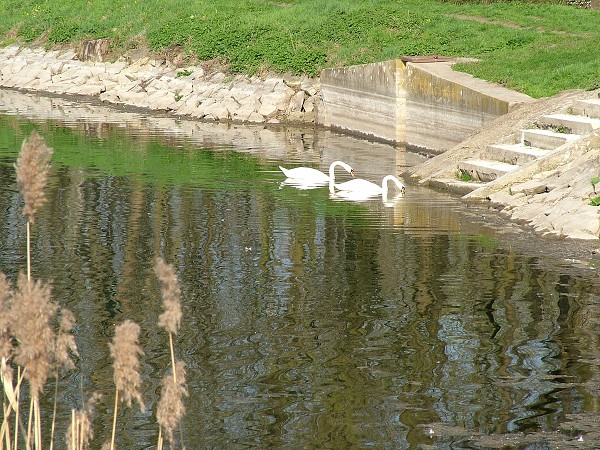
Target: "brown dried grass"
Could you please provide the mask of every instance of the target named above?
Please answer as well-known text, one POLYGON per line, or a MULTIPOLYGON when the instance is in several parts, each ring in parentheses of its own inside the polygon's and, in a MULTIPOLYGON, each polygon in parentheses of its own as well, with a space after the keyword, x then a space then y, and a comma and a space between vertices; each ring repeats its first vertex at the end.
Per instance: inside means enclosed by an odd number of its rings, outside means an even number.
POLYGON ((39 208, 45 203, 46 199, 44 191, 47 181, 50 159, 53 152, 52 148, 47 147, 42 137, 34 130, 29 139, 23 141, 19 157, 15 166, 18 185, 25 201, 23 213, 28 222, 34 223, 35 214, 39 208))
POLYGON ((180 300, 181 294, 181 290, 175 270, 172 265, 166 263, 162 258, 158 257, 155 262, 154 270, 161 284, 161 292, 163 300, 163 305, 164 311, 159 317, 158 325, 170 333, 177 334, 180 324, 182 316, 182 312, 180 300))
POLYGON ((12 284, 5 274, 0 272, 0 359, 3 358, 8 360, 12 352, 12 343, 10 337, 10 332, 9 328, 10 320, 10 304, 13 294, 12 284))
POLYGON ((94 413, 96 404, 101 397, 100 393, 95 392, 89 400, 84 405, 83 410, 72 410, 72 417, 71 424, 67 432, 66 438, 68 450, 88 450, 90 442, 93 438, 92 420, 94 413))
POLYGON ((50 372, 54 356, 55 334, 51 323, 59 307, 51 301, 51 286, 40 281, 28 281, 25 274, 21 272, 18 279, 18 287, 14 295, 12 303, 10 328, 19 345, 15 349, 14 362, 25 369, 25 379, 29 380, 32 398, 38 399, 50 372))
POLYGON ((77 346, 72 331, 76 322, 73 314, 70 310, 63 308, 61 311, 61 315, 58 335, 57 336, 54 354, 56 369, 67 371, 75 369, 75 364, 71 358, 71 354, 78 356, 77 346))
POLYGON ((138 343, 140 328, 136 323, 130 320, 126 321, 116 326, 113 341, 109 345, 110 349, 110 353, 113 359, 114 380, 117 391, 122 395, 122 399, 130 408, 133 400, 137 401, 142 411, 145 408, 142 396, 139 390, 141 385, 141 378, 139 370, 140 364, 138 356, 144 354, 138 343))
POLYGON ((159 424, 171 445, 174 449, 174 431, 179 424, 185 413, 185 406, 183 402, 183 398, 188 396, 188 392, 185 379, 186 375, 185 364, 181 361, 177 361, 176 366, 177 377, 176 378, 170 374, 166 374, 162 380, 161 396, 158 404, 156 416, 159 424))

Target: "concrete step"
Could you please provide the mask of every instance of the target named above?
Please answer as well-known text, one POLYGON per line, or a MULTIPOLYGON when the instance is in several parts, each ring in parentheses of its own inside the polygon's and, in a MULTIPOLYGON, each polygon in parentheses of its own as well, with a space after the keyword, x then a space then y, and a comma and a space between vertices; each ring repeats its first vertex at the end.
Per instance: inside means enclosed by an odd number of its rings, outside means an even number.
POLYGON ((522 131, 522 143, 526 146, 534 147, 544 149, 552 150, 566 143, 580 138, 581 136, 576 134, 560 133, 542 129, 526 129, 522 131))
POLYGON ((596 119, 585 116, 570 114, 554 114, 548 115, 541 116, 538 122, 541 126, 548 126, 564 130, 563 132, 583 135, 591 133, 596 129, 600 128, 600 119, 596 119))
POLYGON ((600 119, 600 97, 599 99, 579 100, 575 101, 572 108, 574 114, 594 118, 600 119))
POLYGON ((548 154, 551 150, 528 146, 521 143, 517 144, 496 144, 488 145, 483 155, 482 156, 487 159, 495 160, 513 165, 524 165, 548 154))
POLYGON ((477 181, 488 182, 500 177, 519 168, 520 166, 497 161, 477 159, 473 159, 469 160, 466 160, 459 162, 458 167, 461 173, 468 174, 473 180, 477 181))

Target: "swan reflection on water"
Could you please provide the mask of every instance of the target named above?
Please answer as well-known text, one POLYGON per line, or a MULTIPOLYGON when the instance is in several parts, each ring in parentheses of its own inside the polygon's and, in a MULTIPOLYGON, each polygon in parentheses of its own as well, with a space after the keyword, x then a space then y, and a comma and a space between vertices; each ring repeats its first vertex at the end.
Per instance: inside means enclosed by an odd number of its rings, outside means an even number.
POLYGON ((317 182, 303 181, 291 178, 287 178, 282 182, 280 184, 280 190, 285 186, 290 186, 300 190, 308 190, 312 189, 321 188, 327 186, 328 182, 320 183, 322 182, 317 182))

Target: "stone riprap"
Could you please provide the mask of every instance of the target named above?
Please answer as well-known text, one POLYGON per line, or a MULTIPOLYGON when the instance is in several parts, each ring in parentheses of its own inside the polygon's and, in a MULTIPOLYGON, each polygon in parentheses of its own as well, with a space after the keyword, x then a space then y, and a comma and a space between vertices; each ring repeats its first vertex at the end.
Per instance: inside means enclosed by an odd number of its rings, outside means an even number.
POLYGON ((530 180, 512 184, 509 188, 493 193, 488 197, 492 205, 513 220, 526 223, 540 233, 577 239, 598 239, 600 235, 600 207, 590 205, 591 199, 600 195, 600 184, 596 185, 592 184, 592 180, 600 176, 600 134, 592 134, 573 145, 560 156, 564 163, 552 169, 533 174, 530 180))
POLYGON ((246 123, 311 123, 316 121, 320 88, 319 83, 307 78, 287 78, 282 76, 250 77, 240 75, 229 76, 221 72, 208 73, 199 66, 178 68, 167 61, 143 56, 133 61, 126 57, 121 58, 114 63, 81 61, 74 50, 54 51, 11 45, 0 50, 0 86, 35 92, 47 92, 55 94, 92 97, 107 103, 141 108, 204 120, 246 123))

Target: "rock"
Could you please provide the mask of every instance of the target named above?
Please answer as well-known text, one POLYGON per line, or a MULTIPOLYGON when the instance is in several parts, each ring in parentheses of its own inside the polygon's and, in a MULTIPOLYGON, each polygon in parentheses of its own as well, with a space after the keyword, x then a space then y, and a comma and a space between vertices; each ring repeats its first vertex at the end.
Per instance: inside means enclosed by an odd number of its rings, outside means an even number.
POLYGON ((75 51, 69 50, 44 52, 43 48, 33 49, 13 45, 0 49, 0 86, 13 87, 25 87, 34 91, 44 91, 60 94, 72 94, 99 98, 103 102, 129 105, 153 110, 170 111, 198 118, 221 120, 249 121, 253 123, 279 123, 284 116, 295 121, 314 121, 313 109, 314 101, 309 93, 318 94, 318 89, 309 79, 293 79, 294 90, 279 76, 270 76, 265 79, 240 75, 233 77, 222 72, 216 72, 207 77, 202 67, 178 68, 163 59, 153 59, 147 50, 133 50, 114 63, 102 62, 102 56, 109 45, 107 40, 85 42, 78 55, 75 51), (310 114, 291 114, 304 110, 310 114), (219 102, 222 106, 212 106, 219 102))
POLYGON ((303 107, 305 94, 304 91, 298 91, 291 97, 288 103, 288 107, 286 108, 285 113, 289 116, 293 112, 301 112, 303 107))
POLYGON ((532 195, 539 194, 546 191, 546 185, 544 182, 536 180, 529 180, 529 181, 522 183, 512 185, 511 190, 513 194, 522 193, 526 195, 532 195))
POLYGON ((265 117, 261 115, 261 114, 257 112, 252 112, 248 117, 248 122, 253 123, 264 123, 265 121, 265 117))
POLYGON ((279 110, 276 104, 272 102, 267 99, 261 99, 261 105, 258 110, 257 112, 268 119, 273 118, 279 111, 279 110))
POLYGON ((589 207, 583 207, 578 210, 567 215, 557 217, 552 223, 555 229, 560 231, 561 235, 579 239, 598 239, 600 234, 600 216, 597 207, 587 206, 589 207))

